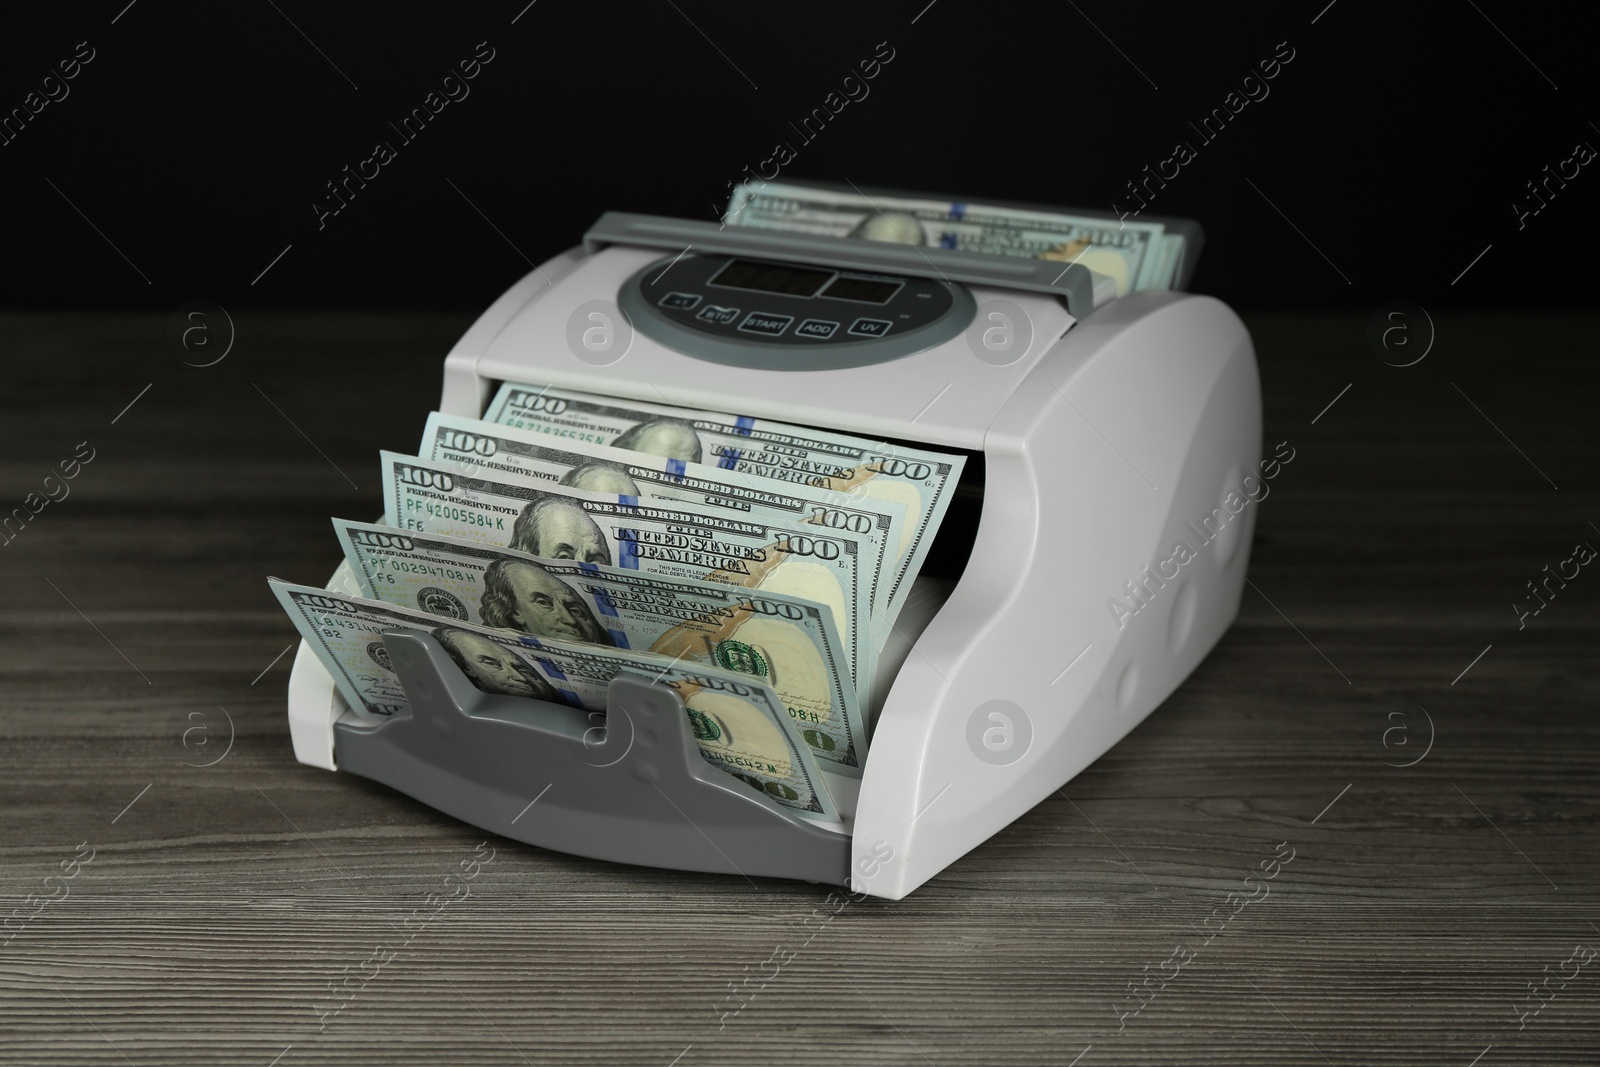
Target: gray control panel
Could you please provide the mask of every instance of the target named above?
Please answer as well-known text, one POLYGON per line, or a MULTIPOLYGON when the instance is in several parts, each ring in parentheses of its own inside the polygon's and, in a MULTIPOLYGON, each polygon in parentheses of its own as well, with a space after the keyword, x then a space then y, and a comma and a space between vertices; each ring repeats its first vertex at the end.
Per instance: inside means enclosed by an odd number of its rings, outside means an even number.
POLYGON ((793 371, 833 369, 883 362, 929 348, 959 334, 971 322, 975 302, 963 285, 939 279, 737 255, 687 254, 660 260, 634 275, 622 286, 618 303, 641 333, 686 354, 720 363, 793 371))

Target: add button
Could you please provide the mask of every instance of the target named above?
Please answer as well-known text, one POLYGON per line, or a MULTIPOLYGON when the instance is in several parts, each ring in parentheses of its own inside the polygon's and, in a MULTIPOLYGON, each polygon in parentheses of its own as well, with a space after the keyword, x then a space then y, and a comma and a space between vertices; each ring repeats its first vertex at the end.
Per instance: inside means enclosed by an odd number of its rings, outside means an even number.
POLYGON ((834 321, 826 320, 808 319, 795 329, 796 336, 817 339, 828 339, 836 332, 840 324, 834 321))

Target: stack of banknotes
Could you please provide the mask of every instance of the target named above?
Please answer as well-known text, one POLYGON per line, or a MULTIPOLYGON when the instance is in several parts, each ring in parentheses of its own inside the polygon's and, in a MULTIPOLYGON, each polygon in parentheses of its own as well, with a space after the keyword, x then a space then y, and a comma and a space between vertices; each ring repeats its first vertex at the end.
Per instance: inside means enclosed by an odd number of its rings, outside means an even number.
POLYGON ((755 181, 743 183, 735 189, 723 220, 726 224, 887 241, 992 254, 1076 263, 1113 280, 1116 297, 1138 290, 1174 288, 1182 272, 1186 242, 1183 234, 1170 232, 1161 222, 898 196, 841 191, 792 183, 755 181))
POLYGON ((333 520, 354 584, 330 590, 269 580, 274 592, 353 710, 391 716, 409 705, 381 641, 385 630, 421 630, 433 635, 477 688, 604 713, 608 682, 623 672, 669 687, 681 697, 703 757, 808 819, 840 818, 820 770, 858 777, 866 757, 873 670, 955 492, 965 457, 741 416, 604 397, 539 385, 505 383, 482 420, 432 413, 416 455, 381 453, 385 521, 333 520))

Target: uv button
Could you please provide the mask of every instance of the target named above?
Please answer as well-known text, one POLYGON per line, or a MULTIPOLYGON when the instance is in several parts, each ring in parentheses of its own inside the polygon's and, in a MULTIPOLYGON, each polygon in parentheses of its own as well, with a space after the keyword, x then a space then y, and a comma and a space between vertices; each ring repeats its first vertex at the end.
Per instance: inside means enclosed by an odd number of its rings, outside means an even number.
POLYGON ((890 321, 867 318, 859 318, 851 326, 848 332, 854 335, 872 337, 881 337, 888 333, 892 325, 890 321))

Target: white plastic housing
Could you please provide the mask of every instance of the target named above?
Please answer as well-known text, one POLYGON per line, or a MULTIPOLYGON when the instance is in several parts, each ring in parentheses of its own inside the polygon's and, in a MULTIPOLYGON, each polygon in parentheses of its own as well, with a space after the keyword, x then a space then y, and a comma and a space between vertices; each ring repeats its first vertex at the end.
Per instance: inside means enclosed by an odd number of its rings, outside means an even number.
MULTIPOLYGON (((919 635, 907 618, 915 642, 887 689, 853 812, 853 888, 898 900, 1060 787, 1111 747, 1169 695, 1216 643, 1237 614, 1256 508, 1213 514, 1260 472, 1261 410, 1254 350, 1239 318, 1215 299, 1165 292, 1137 293, 1111 302, 1078 324, 1052 296, 972 286, 977 302, 1003 298, 1025 311, 1035 338, 1027 356, 1005 367, 978 359, 964 337, 891 362, 846 370, 773 372, 706 363, 634 333, 624 356, 602 367, 578 356, 568 342, 569 321, 584 302, 614 298, 621 281, 663 255, 659 250, 612 246, 587 257, 578 248, 548 261, 497 300, 446 357, 441 411, 477 418, 501 380, 535 382, 983 452, 985 479, 982 518, 969 561, 953 593, 919 635), (1150 579, 1181 541, 1195 554, 1171 577, 1150 579), (1145 583, 1138 613, 1112 612, 1109 599, 1137 606, 1123 582, 1145 583), (1222 532, 1204 542, 1196 532, 1207 518, 1222 532)), ((337 706, 310 694, 294 743, 301 761, 328 766, 337 706), (324 752, 315 721, 326 723, 328 764, 312 757, 324 752)))

